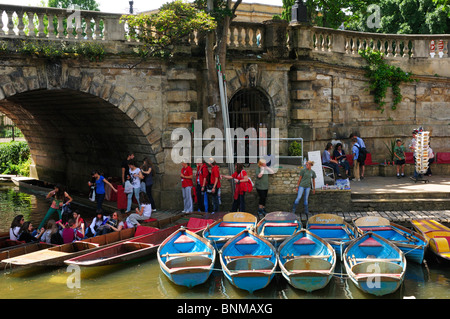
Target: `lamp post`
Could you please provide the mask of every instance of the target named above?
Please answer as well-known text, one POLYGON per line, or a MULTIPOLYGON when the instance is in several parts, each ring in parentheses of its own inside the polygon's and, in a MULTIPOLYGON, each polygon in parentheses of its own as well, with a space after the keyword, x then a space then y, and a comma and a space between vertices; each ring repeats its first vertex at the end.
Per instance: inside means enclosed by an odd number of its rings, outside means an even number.
POLYGON ((134 12, 133 7, 134 1, 132 0, 130 1, 129 2, 129 14, 133 14, 133 10, 134 12))
POLYGON ((299 22, 302 23, 308 22, 308 19, 307 8, 303 1, 301 0, 296 0, 294 5, 292 7, 291 19, 291 23, 299 22))

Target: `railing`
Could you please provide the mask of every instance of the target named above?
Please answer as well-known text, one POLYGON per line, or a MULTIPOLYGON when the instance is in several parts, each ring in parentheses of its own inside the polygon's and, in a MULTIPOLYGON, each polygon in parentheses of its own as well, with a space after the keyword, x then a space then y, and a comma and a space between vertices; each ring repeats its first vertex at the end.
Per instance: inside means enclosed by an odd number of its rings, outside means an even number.
MULTIPOLYGON (((308 26, 297 24, 292 24, 279 20, 272 20, 262 23, 238 22, 231 23, 227 40, 228 48, 235 51, 251 51, 259 53, 266 52, 276 57, 287 57, 287 48, 315 54, 339 53, 349 56, 358 56, 358 50, 365 49, 369 47, 381 51, 389 58, 449 58, 449 51, 450 35, 406 35, 367 33, 308 26)), ((125 41, 131 41, 126 33, 127 28, 126 24, 120 22, 121 14, 113 14, 94 11, 59 9, 55 8, 18 6, 14 5, 0 4, 0 38, 56 39, 69 39, 75 41, 93 40, 98 41, 110 40, 125 41)), ((193 32, 184 43, 193 47, 201 45, 203 40, 201 35, 193 32)))
POLYGON ((13 37, 38 38, 59 39, 92 40, 124 40, 125 33, 123 24, 119 24, 120 14, 112 14, 93 11, 51 8, 45 7, 18 6, 12 5, 0 4, 0 17, 6 18, 6 23, 0 18, 0 36, 13 37))
POLYGON ((363 50, 369 48, 380 51, 388 58, 448 58, 450 34, 445 35, 407 35, 387 34, 371 33, 348 31, 317 27, 311 27, 311 41, 310 48, 315 52, 336 52, 343 53, 347 55, 357 55, 359 50, 363 50))

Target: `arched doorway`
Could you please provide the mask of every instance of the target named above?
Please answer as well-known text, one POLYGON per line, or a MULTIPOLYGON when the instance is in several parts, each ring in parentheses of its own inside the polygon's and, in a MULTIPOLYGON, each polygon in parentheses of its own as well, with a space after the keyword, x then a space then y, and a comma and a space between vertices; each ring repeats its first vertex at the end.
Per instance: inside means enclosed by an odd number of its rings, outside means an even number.
POLYGON ((265 126, 270 132, 271 123, 270 101, 264 93, 255 88, 250 88, 246 89, 243 89, 237 92, 231 99, 229 103, 230 128, 242 128, 246 130, 249 128, 255 128, 257 131, 261 126, 265 126))
MULTIPOLYGON (((270 138, 270 131, 272 119, 271 113, 270 102, 267 96, 261 91, 256 88, 247 88, 239 91, 232 97, 229 103, 229 110, 230 128, 236 129, 241 127, 245 132, 250 128, 254 128, 258 138, 265 137, 270 138)), ((236 141, 234 143, 234 151, 235 161, 239 162, 252 163, 256 162, 259 157, 267 155, 267 150, 270 149, 270 143, 260 139, 258 143, 255 140, 251 141, 246 141, 245 145, 241 145, 241 147, 245 147, 245 159, 239 156, 237 151, 239 147, 236 141), (257 154, 250 151, 253 147, 257 154), (257 155, 256 159, 253 155, 257 155)))

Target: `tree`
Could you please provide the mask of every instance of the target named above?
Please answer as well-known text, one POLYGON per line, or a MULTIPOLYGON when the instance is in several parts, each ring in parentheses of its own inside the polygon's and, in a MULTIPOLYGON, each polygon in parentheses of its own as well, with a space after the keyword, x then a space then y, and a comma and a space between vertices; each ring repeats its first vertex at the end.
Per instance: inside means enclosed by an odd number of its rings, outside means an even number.
POLYGON ((98 3, 94 0, 48 0, 48 5, 49 7, 60 8, 75 8, 77 7, 82 10, 100 11, 98 3))
MULTIPOLYGON (((127 15, 122 18, 127 22, 130 30, 130 36, 140 40, 144 45, 145 53, 141 49, 142 56, 170 56, 172 46, 182 44, 188 35, 194 32, 206 34, 205 39, 205 53, 207 73, 207 103, 220 105, 220 99, 218 79, 216 68, 216 57, 218 56, 224 71, 226 64, 227 40, 229 27, 237 8, 243 0, 238 0, 233 3, 231 0, 196 0, 192 3, 188 3, 182 0, 176 0, 163 5, 157 13, 149 15, 127 15)), ((216 127, 223 127, 222 116, 216 116, 216 127)))

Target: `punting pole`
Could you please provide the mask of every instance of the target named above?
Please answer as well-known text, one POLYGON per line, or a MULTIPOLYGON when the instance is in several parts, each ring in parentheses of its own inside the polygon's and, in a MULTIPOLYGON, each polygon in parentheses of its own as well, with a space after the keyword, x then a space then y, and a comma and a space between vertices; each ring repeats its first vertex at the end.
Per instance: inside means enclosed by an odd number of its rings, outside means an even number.
MULTIPOLYGON (((225 76, 222 71, 219 57, 217 54, 216 59, 216 64, 218 75, 219 88, 222 111, 223 124, 224 128, 224 133, 226 148, 226 161, 228 165, 229 173, 231 176, 234 172, 234 168, 233 161, 234 163, 233 151, 233 147, 231 142, 231 138, 229 132, 230 124, 229 120, 228 105, 226 91, 226 85, 225 76)), ((232 179, 232 193, 234 193, 234 182, 232 179)))

